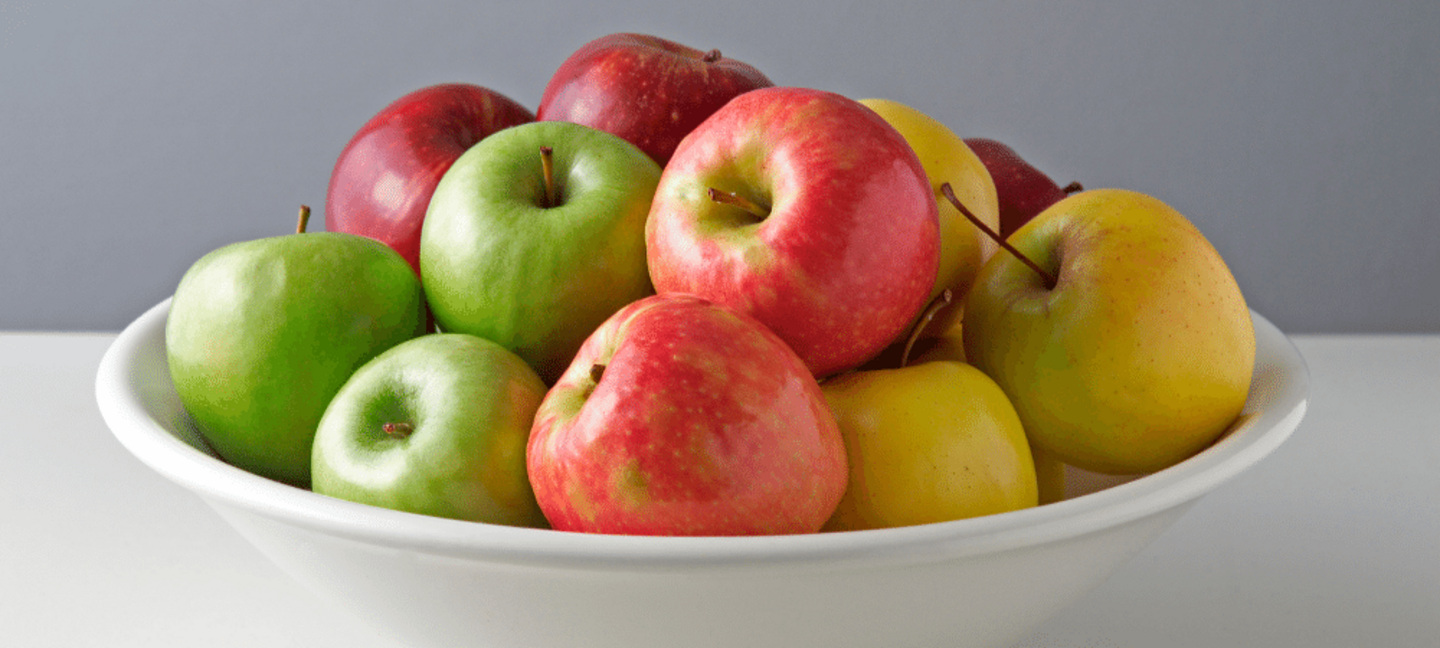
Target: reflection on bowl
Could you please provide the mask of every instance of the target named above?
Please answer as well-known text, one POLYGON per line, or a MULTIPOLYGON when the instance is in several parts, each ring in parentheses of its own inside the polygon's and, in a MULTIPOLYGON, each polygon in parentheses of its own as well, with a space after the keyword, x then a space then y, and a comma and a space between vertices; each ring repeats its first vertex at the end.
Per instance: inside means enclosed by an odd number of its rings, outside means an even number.
POLYGON ((120 334, 101 362, 96 385, 100 411, 119 442, 154 471, 199 495, 261 552, 318 595, 407 645, 420 646, 831 647, 1008 646, 1101 582, 1184 513, 1197 499, 1273 452, 1298 425, 1306 409, 1310 381, 1303 359, 1280 331, 1256 313, 1257 366, 1247 409, 1225 437, 1187 461, 1153 474, 1115 478, 1073 472, 1064 502, 979 518, 895 529, 773 537, 706 538, 607 536, 489 525, 416 515, 332 499, 255 476, 222 462, 209 450, 180 405, 166 367, 163 336, 168 300, 147 311, 120 334))

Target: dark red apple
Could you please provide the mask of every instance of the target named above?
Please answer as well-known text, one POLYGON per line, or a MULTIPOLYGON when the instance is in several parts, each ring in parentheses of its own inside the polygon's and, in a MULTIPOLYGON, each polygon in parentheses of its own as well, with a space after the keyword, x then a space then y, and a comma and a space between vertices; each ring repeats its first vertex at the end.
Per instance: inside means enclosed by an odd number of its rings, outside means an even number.
POLYGON ((326 230, 357 234, 376 239, 397 250, 419 275, 419 245, 422 223, 431 196, 441 176, 462 153, 489 134, 508 127, 534 121, 534 115, 520 104, 493 90, 475 85, 454 83, 426 87, 401 97, 366 122, 343 149, 332 173, 327 193, 325 216, 326 230))
POLYGON ((703 51, 658 37, 643 34, 621 33, 601 37, 583 46, 562 63, 545 88, 536 114, 539 120, 576 122, 620 136, 650 155, 663 168, 680 140, 710 115, 735 96, 754 89, 774 85, 764 74, 748 64, 723 56, 718 50, 703 51))
POLYGON ((688 294, 667 294, 643 298, 618 311, 585 341, 573 362, 543 400, 535 416, 527 451, 528 475, 538 503, 553 529, 630 535, 766 535, 817 532, 833 512, 848 485, 848 462, 841 434, 816 380, 793 351, 771 331, 748 316, 688 294))
POLYGON ((752 91, 731 101, 684 140, 662 174, 647 222, 647 263, 656 292, 690 292, 756 317, 793 347, 818 378, 857 366, 903 335, 926 304, 938 270, 939 234, 937 207, 927 175, 907 141, 877 113, 858 102, 833 93, 810 89, 775 87, 752 91))
POLYGON ((964 141, 980 159, 989 172, 996 188, 999 211, 1000 235, 1005 238, 1046 208, 1068 195, 1082 188, 1077 182, 1061 188, 1048 176, 1023 159, 1009 146, 994 140, 985 138, 965 138, 964 141))

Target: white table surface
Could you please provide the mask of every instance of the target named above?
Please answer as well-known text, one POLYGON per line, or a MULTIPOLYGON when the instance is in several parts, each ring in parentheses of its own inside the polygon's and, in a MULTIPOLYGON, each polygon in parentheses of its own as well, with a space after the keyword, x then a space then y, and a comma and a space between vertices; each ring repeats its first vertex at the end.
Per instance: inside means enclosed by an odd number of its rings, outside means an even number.
MULTIPOLYGON (((1440 646, 1440 335, 1419 336, 1294 336, 1312 371, 1312 400, 1306 417, 1290 440, 1268 459, 1203 499, 1152 545, 1097 589, 1021 643, 1024 648, 1304 646, 1387 647, 1440 646)), ((92 394, 95 368, 112 334, 0 334, 0 645, 23 647, 65 646, 226 647, 280 646, 397 647, 320 602, 250 547, 197 497, 152 473, 116 443, 101 420, 92 394)))

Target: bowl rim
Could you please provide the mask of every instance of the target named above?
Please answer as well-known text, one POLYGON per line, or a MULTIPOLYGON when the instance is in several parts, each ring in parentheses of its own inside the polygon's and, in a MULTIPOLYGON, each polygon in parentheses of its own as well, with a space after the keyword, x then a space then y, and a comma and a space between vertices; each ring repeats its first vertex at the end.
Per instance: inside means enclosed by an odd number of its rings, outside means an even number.
POLYGON ((1237 423, 1210 447, 1175 465, 1090 494, 1032 508, 967 519, 896 528, 779 536, 721 537, 675 537, 590 534, 496 525, 432 517, 370 506, 324 496, 248 473, 182 441, 145 408, 156 397, 179 408, 164 360, 164 330, 170 304, 168 297, 142 314, 120 332, 102 357, 96 375, 96 399, 103 418, 117 440, 142 463, 219 508, 238 509, 318 532, 382 546, 498 563, 598 570, 726 569, 835 564, 913 563, 1022 548, 1093 532, 1156 514, 1198 498, 1268 456, 1288 438, 1304 416, 1309 396, 1309 370, 1297 348, 1273 323, 1251 310, 1257 340, 1256 367, 1249 400, 1237 423))

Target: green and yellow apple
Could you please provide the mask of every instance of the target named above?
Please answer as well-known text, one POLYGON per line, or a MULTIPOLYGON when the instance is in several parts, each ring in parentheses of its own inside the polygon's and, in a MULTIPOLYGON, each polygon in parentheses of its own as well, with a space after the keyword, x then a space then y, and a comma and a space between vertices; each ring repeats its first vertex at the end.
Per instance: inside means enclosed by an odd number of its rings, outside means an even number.
POLYGON ((353 234, 333 232, 306 233, 302 232, 227 245, 202 256, 183 276, 174 294, 166 326, 167 362, 181 402, 213 449, 225 460, 252 473, 302 487, 309 486, 311 448, 317 424, 333 396, 358 367, 394 345, 423 334, 426 321, 419 278, 400 254, 379 241, 353 234))
POLYGON ((1247 397, 1255 354, 1255 338, 1250 313, 1238 285, 1221 256, 1189 219, 1158 199, 1128 190, 1098 189, 1072 195, 1047 208, 1006 240, 1053 279, 1054 283, 1010 254, 998 253, 983 267, 965 304, 964 345, 967 359, 995 380, 1010 397, 1032 441, 1064 463, 1095 472, 1125 474, 1155 471, 1181 461, 1216 440, 1239 414, 1247 397))
POLYGON ((532 368, 517 356, 492 341, 464 334, 438 333, 416 338, 391 348, 360 368, 335 396, 318 425, 312 453, 313 490, 321 494, 372 505, 440 517, 517 526, 545 527, 545 521, 527 479, 525 451, 532 420, 547 388, 532 368))
POLYGON ((957 196, 975 216, 994 230, 999 230, 1000 221, 996 190, 986 166, 961 137, 943 123, 910 106, 888 99, 861 99, 861 103, 872 109, 900 132, 922 163, 937 202, 941 243, 938 272, 929 297, 934 300, 946 289, 951 289, 956 297, 950 306, 940 311, 927 329, 933 333, 944 332, 960 319, 962 302, 981 266, 996 250, 995 244, 940 194, 940 186, 948 182, 957 196))
POLYGON ((850 473, 847 491, 824 529, 833 531, 894 527, 961 519, 1033 507, 1038 503, 1037 479, 1029 445, 1017 413, 1004 392, 987 375, 966 364, 945 359, 896 368, 850 372, 827 380, 821 387, 844 437, 850 473))
POLYGON ((631 143, 605 132, 568 122, 536 122, 505 129, 487 137, 460 156, 440 180, 431 199, 422 229, 420 261, 424 290, 440 330, 476 335, 495 341, 527 361, 549 383, 563 371, 584 339, 604 320, 629 302, 653 293, 646 262, 645 225, 660 172, 659 166, 631 143))

